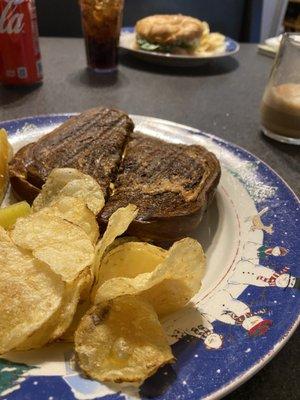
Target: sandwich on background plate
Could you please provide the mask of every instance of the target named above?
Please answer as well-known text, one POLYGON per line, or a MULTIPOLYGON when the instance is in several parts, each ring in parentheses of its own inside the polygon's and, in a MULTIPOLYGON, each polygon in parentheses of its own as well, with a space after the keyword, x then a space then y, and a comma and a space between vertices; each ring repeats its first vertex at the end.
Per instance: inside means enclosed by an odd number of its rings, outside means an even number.
POLYGON ((225 48, 225 37, 218 33, 210 33, 210 31, 208 23, 193 17, 181 15, 155 15, 146 17, 138 21, 135 27, 136 33, 136 44, 137 48, 145 51, 167 53, 183 55, 198 55, 222 52, 225 48))

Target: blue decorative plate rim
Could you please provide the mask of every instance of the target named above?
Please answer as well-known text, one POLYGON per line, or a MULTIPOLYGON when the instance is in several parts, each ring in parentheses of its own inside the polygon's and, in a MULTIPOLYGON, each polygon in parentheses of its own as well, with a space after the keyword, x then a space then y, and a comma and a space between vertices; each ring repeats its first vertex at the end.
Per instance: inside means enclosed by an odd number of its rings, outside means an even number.
MULTIPOLYGON (((230 56, 235 54, 239 51, 240 47, 239 43, 233 39, 227 36, 225 38, 226 47, 225 51, 219 54, 215 54, 207 57, 197 56, 176 55, 172 54, 165 55, 165 54, 157 52, 149 52, 139 49, 127 49, 126 47, 120 46, 121 47, 127 50, 144 53, 154 55, 152 56, 159 57, 168 57, 182 59, 188 59, 195 58, 193 59, 208 58, 217 58, 226 56, 230 56)), ((135 29, 134 27, 130 26, 126 27, 122 27, 121 32, 122 33, 134 33, 135 29)))
MULTIPOLYGON (((282 288, 274 286, 274 277, 269 289, 273 291, 274 296, 270 299, 265 292, 268 310, 257 310, 257 315, 261 311, 264 316, 264 321, 273 322, 272 335, 268 336, 263 332, 260 337, 248 337, 236 331, 241 321, 237 321, 237 325, 231 326, 218 321, 214 325, 214 331, 218 330, 221 336, 232 335, 243 340, 243 350, 234 342, 226 341, 227 348, 220 349, 220 358, 217 352, 203 350, 203 341, 197 341, 190 337, 184 337, 172 346, 179 364, 196 363, 198 373, 193 375, 191 383, 182 378, 181 371, 175 369, 177 376, 177 389, 182 398, 194 400, 205 399, 216 399, 224 396, 250 378, 277 354, 294 332, 300 322, 300 296, 296 286, 282 288), (237 351, 246 358, 236 371, 236 365, 231 365, 232 370, 224 371, 218 369, 214 372, 219 375, 224 372, 226 376, 224 380, 201 375, 201 368, 210 373, 212 368, 216 368, 218 362, 236 352, 237 351), (286 312, 288 317, 282 321, 281 317, 286 312), (203 376, 206 383, 200 382, 203 376), (202 357, 193 358, 200 353, 202 357), (286 302, 290 293, 290 301, 286 302), (196 383, 197 391, 193 388, 196 383), (213 353, 214 357, 209 356, 213 353), (254 357, 250 357, 254 353, 254 357)), ((215 136, 187 126, 154 118, 148 118, 160 123, 184 129, 189 133, 209 138, 222 147, 226 148, 242 160, 257 163, 259 177, 263 182, 278 185, 277 198, 266 199, 259 207, 274 207, 273 214, 266 219, 265 224, 273 222, 276 233, 272 239, 274 245, 278 239, 284 239, 282 246, 289 246, 285 259, 290 271, 290 276, 296 279, 299 285, 300 269, 298 262, 299 256, 299 229, 297 225, 299 214, 299 200, 292 190, 272 168, 244 149, 215 136), (278 215, 278 222, 274 222, 275 214, 275 210, 278 215)), ((26 124, 31 124, 40 127, 61 123, 76 113, 66 113, 35 116, 1 122, 0 126, 6 128, 11 136, 26 124)), ((35 378, 35 381, 47 388, 66 383, 59 377, 41 377, 35 378)), ((22 392, 15 391, 0 398, 11 400, 24 398, 22 392)), ((251 286, 247 291, 250 297, 256 297, 261 295, 259 287, 251 286)), ((171 385, 169 389, 163 396, 154 397, 158 399, 174 399, 171 385)), ((272 266, 278 276, 283 265, 275 259, 272 262, 272 266)), ((262 266, 267 266, 267 258, 260 258, 262 266)), ((20 387, 26 386, 33 378, 29 377, 20 387)), ((57 397, 63 399, 73 398, 71 392, 64 397, 57 397)), ((243 292, 239 299, 245 300, 247 294, 243 292)), ((106 398, 113 399, 121 398, 117 395, 113 395, 106 398)), ((270 240, 266 244, 264 236, 264 245, 270 245, 270 240)), ((271 325, 263 325, 267 329, 271 325)), ((30 397, 32 400, 39 397, 30 397)), ((261 249, 262 252, 269 249, 261 249)), ((268 257, 267 253, 262 257, 268 257)))

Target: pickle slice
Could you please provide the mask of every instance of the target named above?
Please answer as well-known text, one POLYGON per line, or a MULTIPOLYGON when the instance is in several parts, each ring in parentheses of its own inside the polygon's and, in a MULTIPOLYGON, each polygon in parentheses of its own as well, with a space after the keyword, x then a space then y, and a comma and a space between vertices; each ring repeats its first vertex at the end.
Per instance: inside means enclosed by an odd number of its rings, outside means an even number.
POLYGON ((0 226, 4 228, 5 229, 9 229, 13 227, 18 218, 27 216, 31 211, 30 205, 25 201, 21 201, 23 202, 16 203, 7 207, 3 208, 0 209, 0 226))

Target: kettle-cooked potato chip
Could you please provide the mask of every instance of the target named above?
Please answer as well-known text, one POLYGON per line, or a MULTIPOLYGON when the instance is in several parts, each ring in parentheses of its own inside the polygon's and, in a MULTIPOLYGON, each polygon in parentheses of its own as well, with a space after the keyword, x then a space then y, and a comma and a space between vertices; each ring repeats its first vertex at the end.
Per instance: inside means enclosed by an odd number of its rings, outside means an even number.
POLYGON ((79 226, 82 230, 83 229, 90 238, 93 243, 97 243, 96 242, 99 236, 99 227, 95 216, 93 212, 88 208, 83 200, 78 198, 70 197, 65 196, 53 201, 49 207, 46 207, 39 211, 40 214, 55 215, 72 223, 79 226))
POLYGON ((167 257, 168 251, 156 246, 143 242, 124 242, 120 241, 118 246, 107 252, 102 261, 99 273, 99 286, 105 282, 112 278, 121 277, 134 278, 139 274, 151 272, 167 257))
POLYGON ((118 209, 113 213, 109 219, 107 228, 103 236, 99 242, 96 247, 96 254, 94 264, 94 272, 96 284, 97 285, 100 266, 101 261, 106 249, 112 244, 115 238, 123 234, 127 229, 130 224, 134 219, 138 212, 138 208, 134 205, 130 204, 126 207, 123 207, 118 209))
POLYGON ((54 272, 60 275, 65 282, 71 282, 87 267, 92 265, 94 258, 94 247, 86 233, 79 227, 69 222, 58 217, 37 212, 25 218, 18 219, 11 234, 13 241, 19 246, 25 249, 31 250, 34 256, 39 260, 44 262, 49 265, 54 272))
POLYGON ((85 286, 90 286, 90 282, 91 276, 88 271, 83 271, 73 284, 72 282, 67 289, 65 298, 64 305, 61 309, 59 320, 57 325, 51 336, 51 340, 56 340, 54 339, 59 338, 64 334, 71 324, 75 315, 77 308, 79 302, 83 291, 87 287, 85 286))
POLYGON ((84 200, 87 206, 95 215, 98 214, 105 204, 104 196, 99 184, 90 176, 72 168, 57 168, 52 170, 48 177, 46 182, 43 187, 41 193, 38 195, 33 204, 33 211, 37 211, 44 207, 49 206, 53 200, 55 200, 59 197, 66 196, 75 197, 84 200))
MULTIPOLYGON (((119 237, 115 239, 111 245, 107 247, 104 253, 103 257, 109 252, 120 245, 125 243, 132 242, 143 242, 142 240, 136 237, 132 236, 125 236, 123 237, 119 237)), ((145 241, 144 243, 146 243, 145 241)))
POLYGON ((77 329, 79 325, 81 320, 83 317, 92 306, 91 302, 87 299, 88 300, 81 301, 78 303, 77 308, 72 321, 68 328, 59 339, 62 341, 71 343, 74 342, 74 336, 77 329))
POLYGON ((80 296, 86 282, 87 274, 84 270, 76 280, 68 284, 66 284, 64 293, 61 304, 57 311, 53 314, 51 318, 47 321, 35 332, 17 347, 17 350, 27 350, 39 348, 56 339, 63 335, 71 324, 76 311, 80 296))
MULTIPOLYGON (((129 294, 138 295, 150 302, 159 316, 163 316, 183 307, 201 288, 201 279, 203 275, 205 263, 205 256, 202 247, 196 240, 190 238, 186 238, 177 242, 170 248, 165 259, 150 272, 146 270, 142 274, 142 265, 139 258, 131 257, 131 263, 126 270, 122 262, 118 263, 114 256, 113 261, 112 272, 106 272, 109 268, 107 265, 102 275, 109 274, 109 279, 104 282, 97 290, 94 299, 95 304, 121 296, 129 294)), ((125 255, 129 246, 123 245, 122 249, 125 255)), ((109 253, 106 262, 109 263, 109 253)), ((153 268, 155 263, 151 263, 153 268)))
POLYGON ((141 383, 148 377, 155 373, 159 367, 175 360, 165 334, 153 309, 150 305, 134 296, 122 296, 95 306, 83 317, 75 335, 75 348, 80 367, 90 377, 104 382, 131 383, 141 383))
POLYGON ((0 354, 7 352, 15 348, 38 329, 51 318, 60 307, 64 293, 65 286, 60 277, 51 270, 48 266, 33 258, 30 253, 18 248, 12 241, 6 232, 0 227, 0 339, 0 354))

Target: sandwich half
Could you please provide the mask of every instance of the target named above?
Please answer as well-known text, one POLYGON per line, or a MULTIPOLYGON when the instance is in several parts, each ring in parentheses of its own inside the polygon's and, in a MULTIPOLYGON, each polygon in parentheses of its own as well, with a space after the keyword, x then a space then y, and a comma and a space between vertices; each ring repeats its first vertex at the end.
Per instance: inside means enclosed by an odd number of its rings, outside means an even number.
POLYGON ((56 129, 35 142, 24 147, 17 152, 10 164, 9 169, 12 188, 17 198, 26 199, 30 204, 38 194, 52 169, 66 167, 75 168, 93 177, 100 185, 107 199, 110 182, 115 180, 124 149, 130 134, 133 130, 134 124, 127 114, 118 110, 103 108, 94 108, 71 118, 56 129))
POLYGON ((100 226, 105 227, 111 214, 120 207, 124 207, 129 203, 135 204, 139 210, 137 217, 129 227, 128 234, 139 237, 145 240, 152 240, 156 242, 171 242, 187 236, 198 227, 203 215, 213 198, 221 174, 220 165, 215 155, 203 147, 198 145, 190 146, 165 142, 139 133, 133 133, 130 138, 126 148, 125 156, 122 161, 117 178, 114 184, 114 189, 99 218, 100 226))

